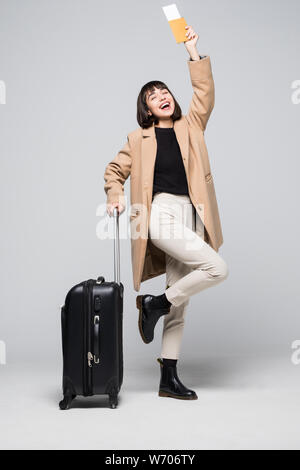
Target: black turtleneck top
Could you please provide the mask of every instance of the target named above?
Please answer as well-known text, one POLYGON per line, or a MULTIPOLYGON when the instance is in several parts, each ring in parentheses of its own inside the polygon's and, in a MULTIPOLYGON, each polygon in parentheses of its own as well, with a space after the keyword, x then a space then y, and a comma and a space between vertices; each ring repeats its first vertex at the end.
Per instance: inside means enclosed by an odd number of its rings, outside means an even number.
POLYGON ((162 128, 154 126, 157 142, 157 151, 155 163, 153 185, 153 197, 156 192, 166 192, 175 194, 188 195, 188 187, 185 170, 179 145, 175 133, 174 128, 162 128))

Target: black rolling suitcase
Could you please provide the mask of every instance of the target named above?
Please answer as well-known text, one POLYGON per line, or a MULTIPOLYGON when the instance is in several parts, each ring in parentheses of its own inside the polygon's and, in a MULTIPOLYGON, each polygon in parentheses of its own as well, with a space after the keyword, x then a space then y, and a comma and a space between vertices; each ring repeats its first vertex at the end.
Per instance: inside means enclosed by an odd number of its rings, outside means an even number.
POLYGON ((81 282, 70 289, 66 295, 65 302, 61 307, 62 346, 63 356, 63 399, 59 404, 61 411, 70 408, 71 402, 77 395, 88 396, 99 394, 108 394, 110 408, 116 408, 118 401, 118 396, 123 380, 123 297, 124 287, 120 280, 119 222, 119 215, 116 207, 113 212, 114 226, 114 282, 107 282, 102 275, 97 280, 91 279, 81 282))

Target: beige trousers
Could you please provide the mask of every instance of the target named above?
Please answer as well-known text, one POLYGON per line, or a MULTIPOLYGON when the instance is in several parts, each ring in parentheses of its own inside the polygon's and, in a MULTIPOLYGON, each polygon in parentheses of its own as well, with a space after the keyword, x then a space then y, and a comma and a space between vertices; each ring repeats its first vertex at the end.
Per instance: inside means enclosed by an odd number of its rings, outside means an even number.
POLYGON ((165 295, 172 304, 169 314, 163 316, 164 320, 162 340, 161 357, 166 358, 178 359, 181 345, 184 326, 184 321, 190 296, 215 285, 227 278, 228 274, 227 264, 217 252, 204 241, 204 226, 188 195, 176 195, 165 192, 158 192, 153 196, 149 228, 149 236, 153 244, 166 253, 166 288, 165 295))

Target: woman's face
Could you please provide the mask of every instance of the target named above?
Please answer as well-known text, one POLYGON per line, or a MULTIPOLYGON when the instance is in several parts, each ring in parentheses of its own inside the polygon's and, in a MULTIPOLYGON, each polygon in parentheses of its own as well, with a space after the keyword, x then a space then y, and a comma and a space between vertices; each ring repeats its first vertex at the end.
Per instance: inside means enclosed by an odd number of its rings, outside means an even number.
POLYGON ((147 92, 146 98, 146 102, 150 112, 148 111, 149 115, 153 114, 157 119, 163 119, 165 118, 170 119, 170 116, 174 113, 175 107, 174 100, 172 96, 166 88, 162 89, 154 88, 154 90, 147 92))

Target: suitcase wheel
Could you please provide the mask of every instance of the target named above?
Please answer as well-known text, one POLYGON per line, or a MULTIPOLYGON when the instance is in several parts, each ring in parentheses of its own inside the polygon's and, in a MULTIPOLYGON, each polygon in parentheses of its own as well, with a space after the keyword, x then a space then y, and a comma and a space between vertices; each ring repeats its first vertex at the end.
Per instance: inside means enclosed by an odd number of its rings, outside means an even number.
POLYGON ((110 408, 114 408, 113 409, 117 407, 118 403, 118 397, 115 395, 111 395, 110 394, 109 399, 110 408))
POLYGON ((70 408, 72 401, 76 396, 77 395, 65 395, 63 400, 59 403, 59 408, 62 410, 68 410, 70 408))

